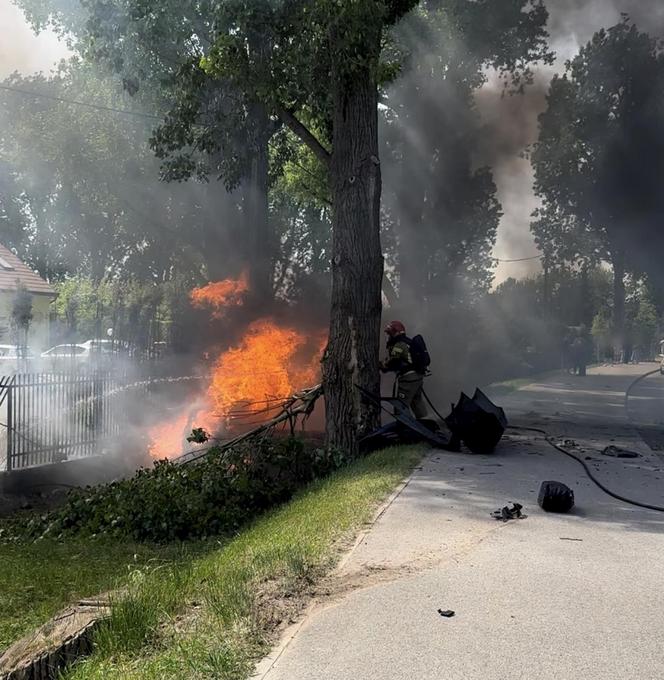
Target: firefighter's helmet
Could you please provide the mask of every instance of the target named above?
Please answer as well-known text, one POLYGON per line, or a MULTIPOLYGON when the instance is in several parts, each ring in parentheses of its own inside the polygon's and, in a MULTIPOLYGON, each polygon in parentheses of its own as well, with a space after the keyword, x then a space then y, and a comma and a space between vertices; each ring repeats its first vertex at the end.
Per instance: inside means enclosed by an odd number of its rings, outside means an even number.
POLYGON ((406 329, 404 324, 401 321, 395 320, 387 324, 384 330, 385 333, 392 337, 406 333, 406 329))

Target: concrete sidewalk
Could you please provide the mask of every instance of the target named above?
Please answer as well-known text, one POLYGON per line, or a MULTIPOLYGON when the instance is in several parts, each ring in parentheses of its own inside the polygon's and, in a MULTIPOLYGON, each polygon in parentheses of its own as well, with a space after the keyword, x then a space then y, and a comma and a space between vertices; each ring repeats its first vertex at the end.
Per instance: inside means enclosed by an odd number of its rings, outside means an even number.
MULTIPOLYGON (((664 514, 640 509, 612 500, 589 482, 580 465, 541 442, 519 434, 510 434, 493 457, 433 452, 336 573, 335 597, 322 597, 292 636, 259 666, 259 676, 269 680, 439 680, 550 680, 568 677, 583 680, 660 680, 664 675, 664 568, 664 514), (574 514, 560 516, 544 514, 535 503, 540 482, 556 478, 574 488, 578 505, 574 514), (528 519, 503 523, 490 519, 489 512, 513 500, 523 503, 528 519), (455 610, 454 618, 441 618, 438 608, 455 610)), ((560 378, 538 388, 540 393, 572 396, 575 409, 591 415, 561 414, 560 404, 533 411, 533 396, 516 393, 505 400, 518 419, 557 428, 568 418, 583 450, 607 484, 620 493, 664 505, 664 464, 635 438, 627 420, 601 405, 620 398, 620 385, 630 383, 631 376, 598 374, 569 393, 560 378), (603 458, 598 451, 611 437, 645 454, 635 462, 603 458), (602 422, 602 412, 612 415, 602 422)))

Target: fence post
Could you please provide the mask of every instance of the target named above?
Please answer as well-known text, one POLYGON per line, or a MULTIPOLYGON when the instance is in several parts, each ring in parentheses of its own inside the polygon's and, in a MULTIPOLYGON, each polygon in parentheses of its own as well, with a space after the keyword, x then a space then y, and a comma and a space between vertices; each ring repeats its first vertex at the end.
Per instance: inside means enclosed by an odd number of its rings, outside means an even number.
POLYGON ((12 470, 13 448, 13 434, 14 430, 13 415, 13 384, 9 384, 7 388, 7 440, 6 469, 8 472, 12 470))

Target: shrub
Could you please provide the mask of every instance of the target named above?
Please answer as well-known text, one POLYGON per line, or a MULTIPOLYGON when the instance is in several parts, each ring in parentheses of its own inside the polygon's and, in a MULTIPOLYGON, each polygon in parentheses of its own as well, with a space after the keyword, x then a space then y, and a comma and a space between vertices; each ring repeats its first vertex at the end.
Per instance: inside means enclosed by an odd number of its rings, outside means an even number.
POLYGON ((244 444, 222 453, 219 449, 211 449, 203 459, 183 465, 165 461, 157 462, 152 468, 139 470, 132 478, 72 492, 64 506, 53 512, 14 524, 10 533, 13 538, 23 537, 38 539, 45 536, 58 537, 75 534, 123 537, 139 541, 160 542, 203 538, 231 532, 260 512, 291 497, 298 488, 314 479, 325 475, 343 463, 343 457, 320 449, 308 448, 298 439, 268 439, 256 443, 244 444))

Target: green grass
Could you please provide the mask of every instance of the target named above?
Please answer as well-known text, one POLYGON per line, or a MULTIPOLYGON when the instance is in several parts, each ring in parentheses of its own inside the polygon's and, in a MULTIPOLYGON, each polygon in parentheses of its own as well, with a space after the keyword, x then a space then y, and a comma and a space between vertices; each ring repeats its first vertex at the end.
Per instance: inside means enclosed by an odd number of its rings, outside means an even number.
POLYGON ((97 632, 94 654, 71 669, 66 675, 67 680, 76 680, 208 678, 218 680, 240 680, 249 676, 257 659, 268 650, 276 624, 299 609, 312 583, 332 568, 338 558, 340 541, 350 538, 370 518, 375 508, 419 460, 420 454, 415 448, 386 450, 365 458, 308 487, 287 504, 257 520, 228 543, 205 555, 194 556, 178 565, 134 571, 127 595, 113 606, 111 619, 97 632))
POLYGON ((196 545, 185 549, 174 545, 168 546, 133 545, 96 541, 59 543, 44 540, 29 544, 0 544, 0 650, 43 623, 58 611, 79 598, 89 597, 112 588, 119 582, 125 582, 136 570, 155 569, 161 565, 190 560, 190 553, 200 553, 196 545))

